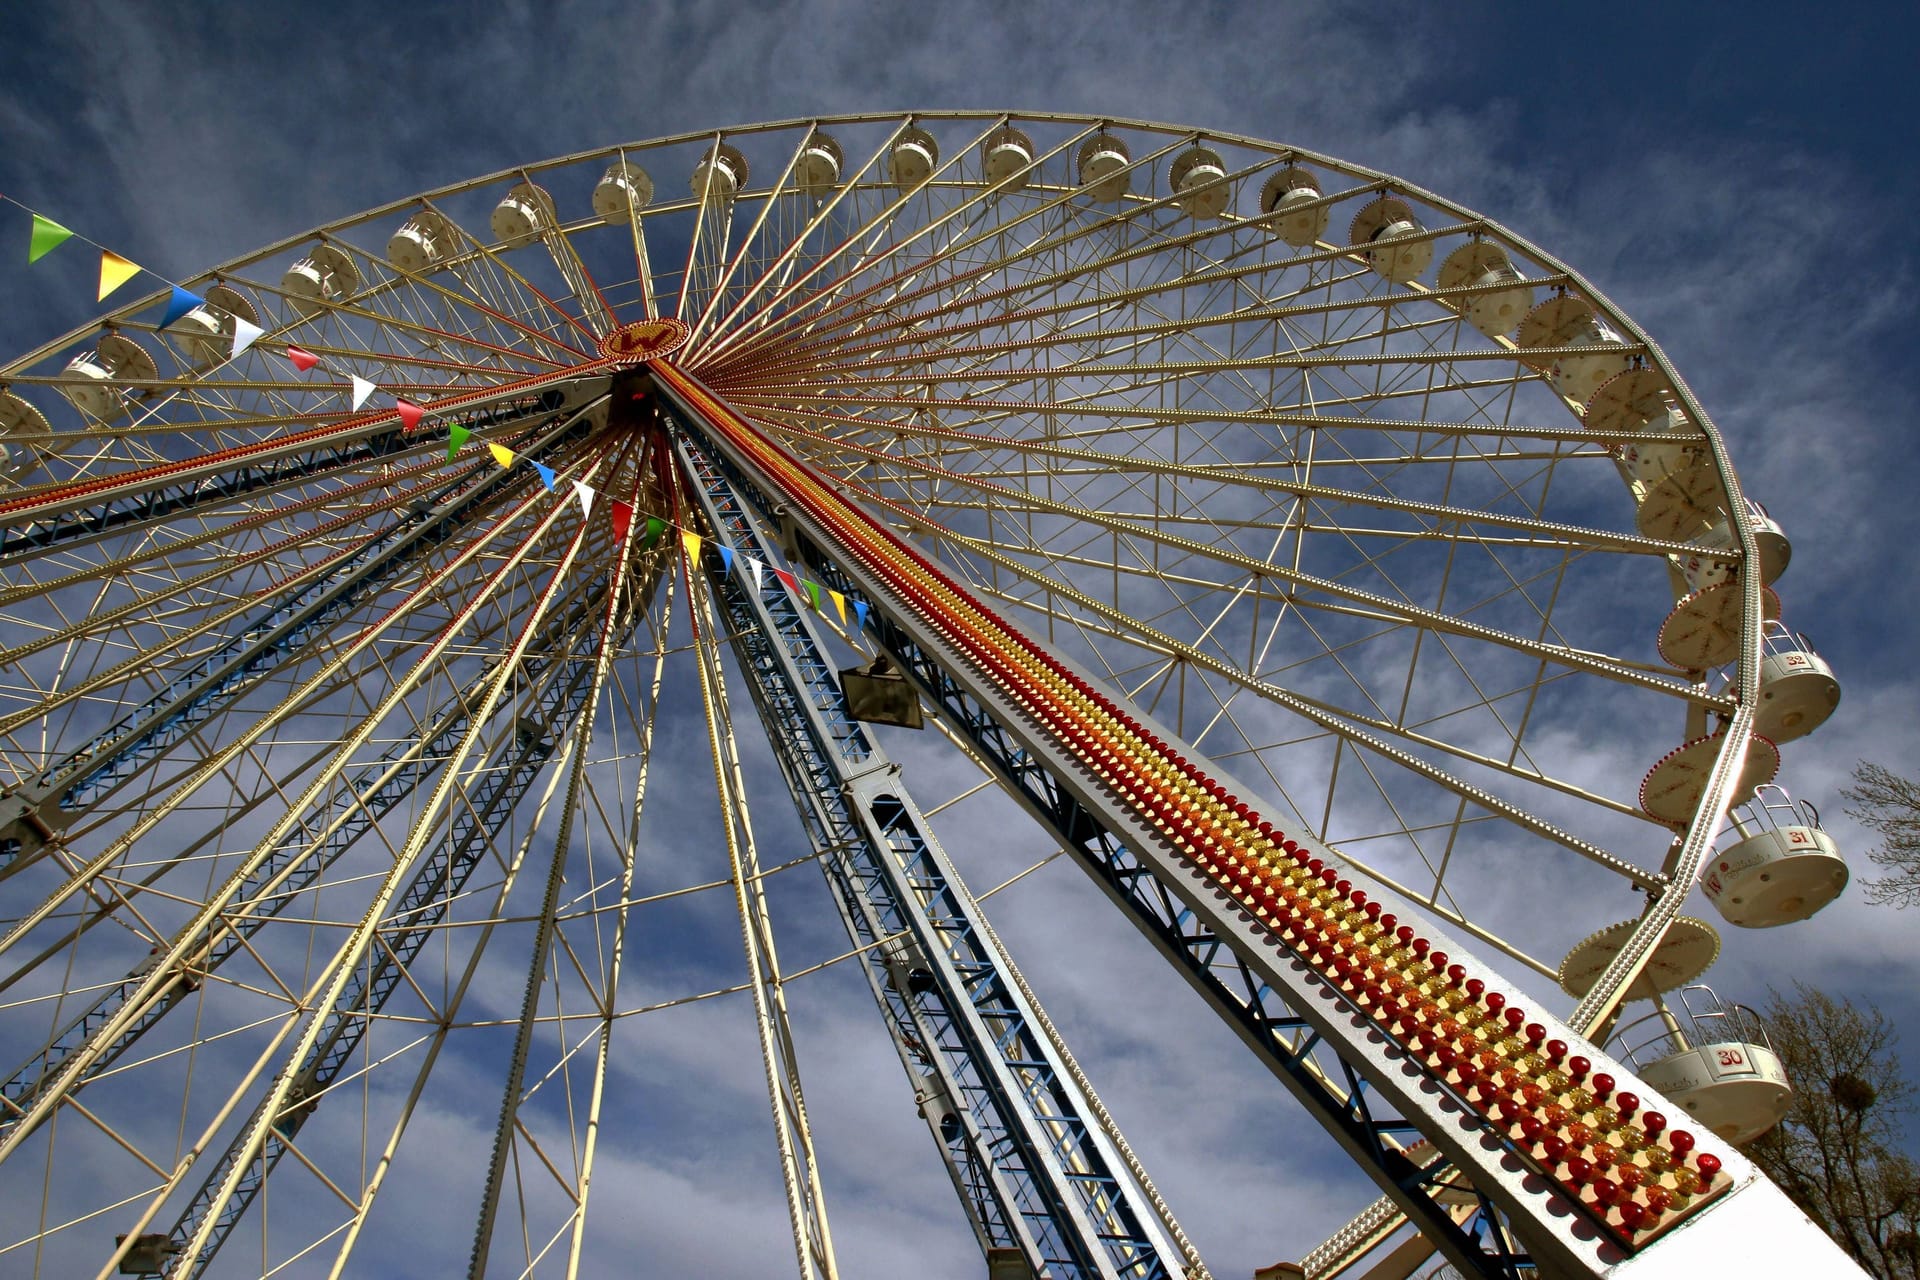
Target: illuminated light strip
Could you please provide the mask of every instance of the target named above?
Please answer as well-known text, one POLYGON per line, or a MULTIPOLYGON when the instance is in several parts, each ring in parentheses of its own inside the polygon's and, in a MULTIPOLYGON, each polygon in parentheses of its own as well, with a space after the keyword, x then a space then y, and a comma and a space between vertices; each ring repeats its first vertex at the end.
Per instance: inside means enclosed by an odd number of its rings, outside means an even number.
POLYGON ((1505 1141, 1627 1246, 1643 1244, 1731 1186, 1718 1157, 1626 1091, 1511 1002, 1354 886, 1297 839, 1289 838, 1168 743, 981 603, 915 550, 832 490, 754 426, 664 360, 653 369, 823 527, 917 618, 961 655, 1143 824, 1268 931, 1505 1141))

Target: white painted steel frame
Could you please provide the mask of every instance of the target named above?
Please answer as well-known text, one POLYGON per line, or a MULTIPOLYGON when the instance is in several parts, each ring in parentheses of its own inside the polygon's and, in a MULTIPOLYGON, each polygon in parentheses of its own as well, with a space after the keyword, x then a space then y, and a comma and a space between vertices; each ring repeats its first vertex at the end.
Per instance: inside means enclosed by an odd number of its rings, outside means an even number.
MULTIPOLYGON (((1071 183, 1040 183, 1018 202, 987 190, 976 175, 979 143, 1004 123, 1018 123, 1042 137, 1041 166, 1062 161, 1077 142, 1106 127, 1145 139, 1128 173, 1151 180, 1166 157, 1199 136, 1194 130, 1080 116, 962 112, 921 118, 924 124, 964 131, 958 146, 953 135, 927 189, 874 201, 888 147, 916 118, 873 115, 755 125, 579 154, 441 188, 270 246, 187 284, 200 289, 217 277, 250 289, 282 312, 267 317, 272 340, 297 340, 335 364, 357 367, 386 385, 461 390, 468 406, 517 395, 528 385, 569 382, 626 293, 603 294, 580 250, 599 222, 562 218, 540 238, 573 295, 549 296, 486 237, 467 233, 454 218, 461 249, 444 271, 412 276, 393 271, 364 237, 381 237, 404 217, 421 210, 450 208, 483 188, 508 182, 540 182, 619 158, 640 161, 730 139, 791 145, 793 157, 817 129, 870 129, 875 148, 828 196, 801 209, 787 179, 794 161, 771 165, 772 181, 743 190, 733 202, 743 219, 705 199, 672 199, 637 211, 628 231, 638 303, 649 316, 676 297, 695 303, 706 328, 688 358, 712 362, 762 360, 759 386, 739 388, 734 401, 782 422, 825 432, 845 427, 849 415, 832 413, 831 397, 806 388, 798 356, 833 349, 839 335, 858 325, 864 350, 842 355, 845 373, 863 380, 865 405, 898 415, 903 437, 918 435, 930 449, 900 471, 922 468, 922 479, 900 479, 900 492, 926 495, 920 528, 930 540, 961 559, 989 566, 978 585, 991 585, 1002 601, 1052 611, 1083 627, 1091 599, 1076 600, 1038 575, 1022 579, 1021 544, 990 545, 940 533, 944 516, 967 517, 980 504, 934 488, 923 469, 927 460, 974 468, 969 481, 1043 476, 1023 517, 1028 522, 1063 511, 1044 504, 1055 480, 1074 466, 1119 468, 1124 460, 1056 428, 1069 419, 1091 422, 1118 415, 1176 432, 1193 423, 1310 428, 1316 433, 1305 477, 1260 477, 1256 484, 1291 493, 1303 504, 1294 539, 1295 560, 1274 566, 1305 580, 1297 559, 1302 534, 1389 542, 1405 530, 1370 529, 1362 516, 1342 524, 1323 514, 1321 524, 1305 518, 1305 503, 1348 501, 1354 511, 1370 506, 1447 525, 1457 546, 1496 545, 1486 534, 1469 534, 1461 522, 1473 510, 1402 500, 1362 484, 1326 484, 1326 474, 1369 474, 1378 466, 1425 458, 1424 446, 1398 458, 1344 459, 1319 444, 1335 432, 1407 429, 1423 438, 1496 442, 1501 448, 1535 441, 1538 447, 1503 456, 1557 463, 1582 448, 1592 451, 1625 437, 1580 427, 1517 423, 1498 413, 1486 421, 1425 421, 1424 413, 1390 420, 1368 416, 1368 406, 1424 405, 1418 375, 1445 366, 1452 388, 1492 396, 1509 384, 1494 378, 1462 378, 1459 368, 1511 354, 1511 343, 1487 351, 1447 350, 1435 322, 1412 319, 1416 302, 1434 308, 1472 293, 1411 287, 1383 307, 1380 297, 1336 300, 1327 281, 1365 278, 1350 248, 1329 242, 1295 256, 1291 265, 1318 275, 1296 295, 1269 297, 1256 286, 1276 265, 1245 247, 1218 252, 1229 232, 1252 223, 1150 225, 1156 216, 1172 217, 1172 194, 1137 183, 1132 203, 1106 220, 1068 226, 1075 195, 1071 183), (1354 381, 1345 394, 1318 398, 1297 413, 1244 411, 1179 395, 1191 379, 1217 369, 1251 392, 1250 370, 1363 370, 1371 382, 1354 381), (272 272, 301 247, 324 242, 346 253, 361 271, 362 287, 311 321, 290 314, 272 272), (1320 320, 1318 340, 1301 328, 1288 349, 1221 348, 1195 342, 1170 355, 1163 345, 1182 336, 1190 318, 1167 300, 1211 289, 1212 321, 1301 326, 1320 320), (921 414, 971 412, 975 423, 1014 424, 1031 414, 1051 437, 1008 446, 1009 465, 979 435, 935 446, 940 428, 922 424, 921 414), (1426 350, 1359 354, 1352 330, 1329 331, 1329 317, 1381 306, 1381 331, 1428 343, 1426 350), (678 216, 697 220, 680 278, 657 278, 649 265, 648 236, 671 227, 678 216), (1070 352, 1097 330, 1098 352, 1064 359, 1044 374, 1007 368, 1006 358, 1019 353, 1070 352), (924 208, 935 216, 915 234, 930 252, 917 257, 886 237, 888 224, 924 208), (1070 379, 1131 386, 1136 392, 1124 413, 1091 393, 1078 400, 1070 379), (1189 254, 1193 260, 1170 277, 1134 278, 1127 273, 1160 255, 1189 254), (1061 291, 1080 279, 1097 281, 1092 323, 1076 316, 1081 303, 1061 291), (790 308, 803 303, 815 311, 804 319, 812 335, 798 344, 781 334, 793 326, 790 308), (922 374, 936 381, 971 384, 968 396, 936 396, 922 374), (1004 304, 1015 318, 993 341, 994 307, 1004 304), (1048 267, 1051 274, 1013 278, 1026 262, 1048 267), (944 345, 928 348, 918 334, 931 324, 944 345), (830 228, 838 239, 822 249, 807 241, 830 228), (929 394, 916 398, 907 391, 924 383, 929 394), (1034 388, 1029 400, 1013 394, 1024 386, 1034 388), (1102 249, 1101 235, 1124 242, 1102 249)), ((129 458, 163 459, 170 437, 192 438, 208 449, 239 445, 281 449, 272 439, 330 413, 315 397, 314 384, 269 364, 265 346, 247 364, 157 379, 138 388, 148 395, 131 424, 111 433, 62 432, 23 444, 61 451, 76 478, 108 477, 129 458)), ((1754 699, 1758 652, 1758 585, 1746 581, 1742 603, 1742 648, 1733 691, 1718 697, 1696 689, 1673 693, 1694 720, 1711 710, 1734 717, 1710 786, 1683 837, 1661 867, 1619 870, 1623 880, 1655 890, 1634 939, 1571 1021, 1590 1028, 1604 1025, 1615 1001, 1681 905, 1726 805, 1727 782, 1737 770, 1754 699)), ((1383 190, 1404 195, 1455 219, 1458 225, 1430 227, 1424 237, 1434 241, 1471 229, 1526 255, 1541 287, 1570 286, 1586 296, 1642 357, 1670 376, 1679 403, 1703 432, 1722 494, 1730 510, 1740 510, 1743 495, 1723 444, 1711 421, 1657 346, 1584 279, 1511 232, 1399 179, 1255 139, 1208 133, 1209 142, 1245 149, 1231 167, 1239 180, 1294 158, 1346 183, 1320 202, 1338 211, 1383 190)), ((151 642, 185 646, 192 633, 162 637, 176 612, 205 608, 227 585, 210 574, 193 577, 152 547, 133 555, 97 556, 81 538, 57 556, 35 555, 46 567, 26 569, 1 599, 20 608, 88 580, 134 591, 123 634, 156 636, 151 642)), ((1344 744, 1335 761, 1367 763, 1344 743, 1367 745, 1373 735, 1415 751, 1441 751, 1465 765, 1525 774, 1528 763, 1473 750, 1387 710, 1368 715, 1255 679, 1260 659, 1251 651, 1238 670, 1226 663, 1214 673, 1256 694, 1290 696, 1344 744)), ((1483 511, 1517 540, 1555 540, 1564 552, 1591 551, 1660 557, 1671 548, 1630 534, 1483 511)), ((1095 514, 1109 545, 1141 539, 1172 547, 1183 534, 1176 511, 1149 520, 1066 505, 1063 513, 1080 522, 1095 514)), ((58 383, 57 356, 95 327, 51 342, 0 369, 0 383, 41 396, 58 383)), ((1497 925, 1450 911, 1440 893, 1446 874, 1443 860, 1432 892, 1411 882, 1394 882, 1465 933, 1539 970, 1543 962, 1508 945, 1497 925)), ((98 874, 133 847, 130 839, 99 861, 69 862, 70 887, 108 884, 94 909, 141 924, 136 896, 98 874)), ((1410 612, 1402 602, 1352 599, 1339 607, 1349 617, 1399 618, 1423 627, 1438 647, 1463 619, 1443 611, 1410 612)), ((70 614, 53 631, 8 651, 17 662, 58 645, 79 646, 120 636, 107 630, 109 619, 70 614)), ((1586 664, 1625 684, 1658 685, 1667 672, 1623 658, 1539 652, 1541 659, 1586 664)), ((311 694, 360 678, 385 682, 397 678, 385 657, 365 650, 333 665, 333 685, 317 679, 304 686, 311 694)), ((307 492, 308 509, 352 513, 364 490, 345 489, 328 499, 293 482, 254 493, 255 510, 307 492)), ((1302 602, 1290 591, 1252 590, 1190 623, 1202 635, 1243 599, 1258 620, 1262 610, 1299 610, 1302 602)), ((179 546, 230 536, 203 514, 152 522, 154 532, 181 539, 179 546)), ((166 349, 152 327, 150 298, 131 301, 108 314, 108 323, 166 349)), ((1119 635, 1162 620, 1134 617, 1123 605, 1117 568, 1114 592, 1099 623, 1119 635)), ((301 546, 260 549, 256 562, 264 574, 302 572, 301 546)), ((1569 779, 1549 778, 1546 786, 1599 812, 1621 803, 1569 779)), ((102 670, 51 692, 71 702, 112 687, 114 672, 102 670)), ((1064 566, 1082 567, 1100 551, 1092 542, 1052 552, 1064 566)), ((1128 458, 1137 471, 1181 481, 1180 463, 1128 458)), ((114 486, 88 502, 135 500, 157 482, 114 486)), ((438 443, 416 442, 398 460, 423 469, 438 443)), ((225 780, 217 766, 193 773, 188 786, 216 791, 225 780)), ((1506 817, 1542 835, 1554 824, 1521 808, 1506 817)), ((243 607, 237 593, 199 622, 204 630, 243 607)), ((210 758, 247 764, 255 759, 253 746, 227 739, 233 750, 210 758)), ((445 590, 413 597, 419 614, 447 607, 445 590)), ((237 815, 287 800, 265 792, 233 806, 237 815)), ((30 707, 0 719, 12 736, 34 721, 30 707)), ((1742 556, 1750 563, 1756 554, 1749 531, 1737 520, 1733 525, 1742 556)), ((1587 854, 1606 851, 1590 840, 1583 849, 1577 822, 1561 844, 1587 854)), ((40 519, 63 519, 84 504, 78 500, 46 507, 40 519)), ((1121 671, 1132 691, 1148 692, 1151 671, 1121 671)), ((189 789, 150 797, 171 808, 189 803, 189 789)), ((210 466, 177 472, 175 480, 217 474, 210 466)), ((134 654, 135 665, 156 662, 161 652, 134 654)), ((281 507, 287 528, 296 528, 290 507, 281 507)), ((291 713, 282 713, 270 727, 277 734, 291 713)), ((1526 695, 1529 716, 1534 706, 1538 688, 1526 695)), ((394 634, 406 632, 405 619, 395 619, 394 634)), ((155 977, 179 971, 172 960, 155 977)), ((1390 868, 1373 866, 1374 875, 1388 877, 1390 868)), ((24 936, 18 928, 0 950, 24 936)), ((1186 643, 1188 665, 1199 649, 1186 643)))

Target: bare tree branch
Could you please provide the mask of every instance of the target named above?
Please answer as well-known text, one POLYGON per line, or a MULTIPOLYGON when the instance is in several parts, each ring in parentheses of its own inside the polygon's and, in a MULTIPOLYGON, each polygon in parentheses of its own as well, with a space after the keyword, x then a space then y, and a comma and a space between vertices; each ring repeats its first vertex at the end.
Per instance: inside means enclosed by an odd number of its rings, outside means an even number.
POLYGON ((1778 1127, 1747 1145, 1747 1154, 1811 1217, 1872 1274, 1886 1280, 1917 1280, 1920 1270, 1920 1172, 1901 1151, 1904 1118, 1914 1104, 1914 1088, 1900 1072, 1893 1028, 1880 1013, 1796 982, 1792 995, 1773 991, 1766 1012, 1773 1044, 1796 1091, 1791 1111, 1778 1127))
POLYGON ((1876 864, 1891 873, 1887 878, 1867 883, 1870 901, 1903 907, 1920 905, 1920 782, 1895 773, 1881 765, 1863 760, 1854 767, 1854 786, 1843 789, 1848 815, 1882 836, 1884 842, 1867 854, 1876 864))

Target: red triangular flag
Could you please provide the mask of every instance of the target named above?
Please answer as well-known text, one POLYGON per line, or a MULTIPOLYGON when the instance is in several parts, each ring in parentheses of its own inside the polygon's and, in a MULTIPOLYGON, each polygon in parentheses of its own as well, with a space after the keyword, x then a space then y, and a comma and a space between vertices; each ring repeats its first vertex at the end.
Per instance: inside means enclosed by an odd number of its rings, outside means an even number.
POLYGON ((776 567, 775 572, 778 579, 794 594, 800 594, 800 588, 794 575, 776 567))
POLYGON ((313 369, 319 362, 319 357, 296 346, 289 345, 286 349, 287 358, 293 363, 297 370, 304 372, 313 369))
POLYGON ((405 430, 413 430, 420 421, 424 413, 423 408, 404 400, 396 400, 396 409, 405 430))
POLYGON ((612 530, 615 543, 624 543, 635 511, 632 505, 618 500, 612 500, 612 530))

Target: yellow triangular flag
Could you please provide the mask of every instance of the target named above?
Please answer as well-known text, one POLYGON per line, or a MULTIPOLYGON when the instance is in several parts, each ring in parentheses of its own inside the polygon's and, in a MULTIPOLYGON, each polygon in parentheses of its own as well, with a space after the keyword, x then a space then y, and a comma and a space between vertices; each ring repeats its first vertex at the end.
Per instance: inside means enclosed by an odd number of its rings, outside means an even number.
POLYGON ((142 270, 138 265, 111 251, 103 250, 101 260, 98 300, 103 300, 113 292, 142 270))
POLYGON ((838 612, 842 624, 846 624, 847 618, 846 603, 844 594, 830 589, 829 594, 838 612))
POLYGON ((698 563, 703 540, 701 536, 691 531, 682 531, 682 542, 690 561, 696 564, 698 563))
POLYGON ((488 447, 491 454, 497 464, 504 468, 510 468, 516 460, 516 456, 504 446, 496 443, 490 443, 488 447))

